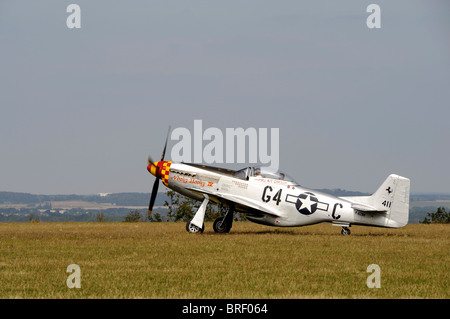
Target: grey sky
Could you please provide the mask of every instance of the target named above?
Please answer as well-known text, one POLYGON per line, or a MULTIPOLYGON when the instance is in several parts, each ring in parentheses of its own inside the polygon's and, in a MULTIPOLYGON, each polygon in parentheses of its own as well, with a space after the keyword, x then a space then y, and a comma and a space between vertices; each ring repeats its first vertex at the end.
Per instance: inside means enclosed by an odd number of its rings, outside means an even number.
POLYGON ((150 192, 154 178, 145 170, 148 153, 156 158, 160 156, 168 126, 193 128, 194 119, 202 119, 204 128, 275 127, 280 129, 280 167, 304 186, 315 188, 341 188, 373 192, 391 172, 411 178, 412 192, 450 192, 450 3, 446 1, 143 1, 47 1, 1 0, 0 9, 0 190, 48 194, 116 192, 150 192), (72 2, 81 6, 81 29, 71 30, 66 27, 66 8, 72 2), (366 8, 372 2, 381 6, 381 29, 368 29, 366 8))

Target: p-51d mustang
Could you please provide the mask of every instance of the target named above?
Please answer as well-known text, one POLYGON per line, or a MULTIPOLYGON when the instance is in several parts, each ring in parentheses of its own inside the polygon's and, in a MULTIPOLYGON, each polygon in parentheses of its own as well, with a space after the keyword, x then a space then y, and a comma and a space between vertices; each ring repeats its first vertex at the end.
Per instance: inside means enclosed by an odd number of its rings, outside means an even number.
POLYGON ((247 167, 237 171, 196 164, 178 163, 164 160, 167 143, 167 138, 164 150, 160 161, 153 162, 149 156, 147 170, 157 178, 154 183, 148 210, 150 215, 154 204, 160 179, 169 188, 181 194, 202 202, 192 220, 188 221, 186 228, 188 232, 194 233, 203 232, 206 207, 210 200, 221 206, 222 216, 215 220, 213 224, 214 231, 220 233, 228 233, 232 226, 234 212, 245 213, 248 220, 265 225, 286 227, 310 225, 325 222, 342 227, 342 235, 350 235, 350 225, 359 225, 398 228, 405 226, 408 222, 409 208, 410 179, 393 174, 389 176, 373 195, 369 196, 337 197, 304 188, 298 184, 286 174, 272 171, 264 167, 247 167))

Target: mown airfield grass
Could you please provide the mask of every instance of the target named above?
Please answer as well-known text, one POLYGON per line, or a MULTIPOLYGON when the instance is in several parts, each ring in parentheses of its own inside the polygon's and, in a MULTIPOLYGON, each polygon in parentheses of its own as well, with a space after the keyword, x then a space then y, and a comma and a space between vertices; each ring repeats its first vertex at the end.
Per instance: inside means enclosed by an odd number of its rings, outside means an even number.
POLYGON ((430 225, 412 224, 400 229, 390 229, 352 226, 350 236, 340 236, 340 228, 325 224, 296 228, 276 228, 244 222, 235 222, 230 234, 216 234, 208 222, 204 234, 188 234, 183 223, 92 223, 0 223, 0 298, 222 298, 449 298, 450 225, 430 225), (81 288, 69 289, 65 283, 69 274, 65 271, 71 263, 81 267, 81 288), (367 268, 372 263, 381 267, 381 288, 368 288, 366 282, 368 275, 367 268))

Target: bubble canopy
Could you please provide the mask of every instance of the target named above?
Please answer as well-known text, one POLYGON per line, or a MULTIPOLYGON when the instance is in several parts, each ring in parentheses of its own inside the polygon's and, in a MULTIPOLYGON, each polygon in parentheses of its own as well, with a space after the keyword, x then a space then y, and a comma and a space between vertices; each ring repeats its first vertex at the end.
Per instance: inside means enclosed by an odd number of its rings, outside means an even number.
POLYGON ((236 176, 243 179, 247 179, 248 177, 265 178, 278 180, 282 180, 295 183, 294 179, 286 173, 273 169, 269 167, 263 167, 257 166, 259 167, 247 167, 240 170, 236 171, 236 176))

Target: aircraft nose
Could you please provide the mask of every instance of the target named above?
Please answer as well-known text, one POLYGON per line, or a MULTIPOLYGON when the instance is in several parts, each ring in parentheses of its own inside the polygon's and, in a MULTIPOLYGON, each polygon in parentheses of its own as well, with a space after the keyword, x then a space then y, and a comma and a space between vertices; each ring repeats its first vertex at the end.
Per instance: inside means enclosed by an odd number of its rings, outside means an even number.
POLYGON ((171 162, 172 161, 157 161, 159 162, 150 163, 148 164, 147 169, 149 172, 157 178, 161 179, 163 183, 167 186, 168 184, 171 162))
POLYGON ((147 167, 147 170, 153 175, 158 178, 160 178, 160 168, 158 166, 159 162, 155 162, 153 163, 149 163, 147 167))

